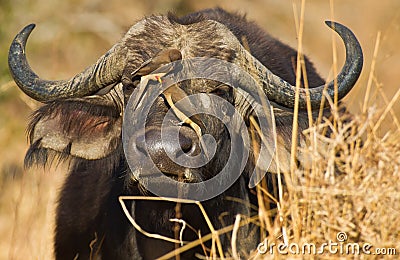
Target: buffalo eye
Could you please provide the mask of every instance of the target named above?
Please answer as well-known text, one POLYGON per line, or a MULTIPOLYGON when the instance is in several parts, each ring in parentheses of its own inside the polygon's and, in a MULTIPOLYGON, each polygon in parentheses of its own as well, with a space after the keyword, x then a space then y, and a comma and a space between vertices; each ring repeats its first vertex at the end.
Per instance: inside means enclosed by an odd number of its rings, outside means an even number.
POLYGON ((231 87, 227 85, 223 84, 219 84, 214 90, 213 89, 210 93, 218 96, 228 101, 228 102, 232 102, 232 91, 233 91, 231 87))

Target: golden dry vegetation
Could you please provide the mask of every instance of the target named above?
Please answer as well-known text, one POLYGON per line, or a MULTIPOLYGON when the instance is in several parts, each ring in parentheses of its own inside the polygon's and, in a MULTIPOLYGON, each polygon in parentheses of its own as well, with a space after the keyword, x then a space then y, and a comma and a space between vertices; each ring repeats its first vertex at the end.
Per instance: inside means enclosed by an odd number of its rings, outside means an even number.
MULTIPOLYGON (((342 122, 340 118, 335 118, 338 123, 331 138, 325 140, 317 127, 309 131, 310 145, 304 152, 314 159, 309 169, 293 172, 288 185, 288 192, 284 194, 280 204, 279 217, 274 223, 269 223, 269 218, 260 218, 269 233, 268 241, 307 242, 321 244, 329 240, 336 241, 337 231, 346 232, 349 242, 369 243, 376 247, 394 247, 400 254, 400 112, 398 72, 400 65, 400 0, 331 1, 307 0, 304 11, 304 31, 302 35, 303 51, 311 58, 323 77, 330 78, 333 70, 334 59, 332 43, 337 47, 337 67, 342 65, 344 52, 340 40, 323 24, 324 20, 333 19, 346 25, 354 31, 362 45, 365 57, 364 69, 360 79, 352 91, 345 99, 345 103, 356 118, 350 123, 342 122), (347 172, 344 176, 334 176, 335 166, 347 172), (354 138, 344 139, 345 128, 352 130, 354 138), (358 138, 362 138, 364 144, 359 146, 358 138), (311 140, 320 140, 318 145, 311 140)), ((125 1, 72 0, 56 1, 0 0, 0 219, 0 259, 52 259, 52 235, 55 199, 65 174, 62 167, 46 169, 23 169, 23 159, 27 146, 25 130, 30 114, 38 104, 25 97, 12 82, 8 73, 7 58, 9 45, 16 33, 25 25, 32 22, 38 24, 28 43, 27 53, 32 67, 43 78, 56 79, 69 77, 93 62, 116 42, 133 23, 145 15, 174 11, 179 14, 219 5, 227 9, 244 13, 272 35, 293 47, 297 47, 296 17, 300 16, 301 1, 278 0, 186 1, 181 0, 125 1)), ((333 254, 325 258, 336 258, 333 254)), ((268 253, 263 257, 273 257, 268 253)))

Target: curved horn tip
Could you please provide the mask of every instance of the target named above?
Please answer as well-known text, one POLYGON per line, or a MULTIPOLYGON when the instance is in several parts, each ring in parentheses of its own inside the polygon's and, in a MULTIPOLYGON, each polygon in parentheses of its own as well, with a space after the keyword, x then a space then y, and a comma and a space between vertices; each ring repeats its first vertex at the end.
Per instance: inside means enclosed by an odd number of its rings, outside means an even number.
POLYGON ((326 20, 325 23, 328 27, 333 28, 333 27, 336 23, 336 22, 328 20, 326 20))
POLYGON ((325 23, 327 26, 337 32, 338 32, 338 30, 346 29, 349 30, 347 27, 342 24, 340 24, 340 23, 328 20, 326 20, 325 23))
POLYGON ((32 23, 24 27, 23 31, 27 30, 31 31, 35 28, 36 24, 32 23))
POLYGON ((24 51, 25 47, 27 41, 29 36, 35 27, 36 25, 32 23, 24 27, 15 37, 11 44, 9 51, 9 60, 10 60, 12 52, 16 52, 15 51, 19 52, 24 51))
POLYGON ((16 39, 21 39, 26 40, 27 38, 36 26, 36 25, 32 23, 33 24, 30 24, 24 27, 16 37, 16 39))

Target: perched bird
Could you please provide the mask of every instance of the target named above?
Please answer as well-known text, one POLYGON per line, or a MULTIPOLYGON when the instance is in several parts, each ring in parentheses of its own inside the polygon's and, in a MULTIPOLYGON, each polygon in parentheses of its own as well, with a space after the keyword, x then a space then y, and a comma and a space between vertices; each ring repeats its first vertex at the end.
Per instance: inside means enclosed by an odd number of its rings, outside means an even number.
MULTIPOLYGON (((151 73, 154 71, 165 65, 178 60, 182 60, 182 55, 180 51, 176 49, 166 49, 161 51, 153 57, 147 60, 138 68, 131 73, 132 78, 131 81, 133 86, 139 84, 143 87, 142 92, 137 94, 140 96, 139 100, 141 100, 145 94, 144 92, 149 81, 155 81, 162 82, 161 78, 165 75, 172 70, 173 66, 167 66, 161 70, 157 71, 157 73, 151 73)), ((124 83, 127 85, 130 83, 124 83)))
POLYGON ((132 76, 145 76, 150 74, 157 69, 169 63, 180 60, 182 59, 182 55, 180 51, 176 49, 167 49, 159 52, 158 54, 144 62, 141 66, 134 71, 132 72, 132 76))

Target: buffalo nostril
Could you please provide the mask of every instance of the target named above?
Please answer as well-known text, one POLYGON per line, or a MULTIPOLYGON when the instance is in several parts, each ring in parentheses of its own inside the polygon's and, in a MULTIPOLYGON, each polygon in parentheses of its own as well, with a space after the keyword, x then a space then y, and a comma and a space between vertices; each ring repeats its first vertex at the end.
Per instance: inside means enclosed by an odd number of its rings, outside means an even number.
MULTIPOLYGON (((191 155, 189 154, 194 151, 194 143, 192 139, 191 138, 181 134, 179 134, 179 142, 181 150, 183 153, 191 155)), ((177 152, 177 158, 180 154, 180 151, 177 152)))
POLYGON ((152 129, 148 130, 145 134, 138 135, 136 138, 136 150, 146 155, 150 155, 154 159, 158 161, 164 161, 168 159, 167 153, 171 159, 175 159, 179 157, 184 154, 192 156, 196 155, 200 153, 200 148, 197 142, 197 136, 191 129, 184 127, 181 128, 171 128, 165 129, 162 137, 160 129, 152 129))
POLYGON ((179 174, 183 174, 186 167, 194 168, 198 165, 204 166, 201 155, 201 147, 199 143, 199 140, 195 132, 190 128, 185 126, 179 127, 167 127, 162 129, 154 127, 146 130, 145 133, 138 134, 134 140, 136 141, 135 147, 135 151, 151 159, 152 165, 157 167, 161 172, 175 175, 179 174))

